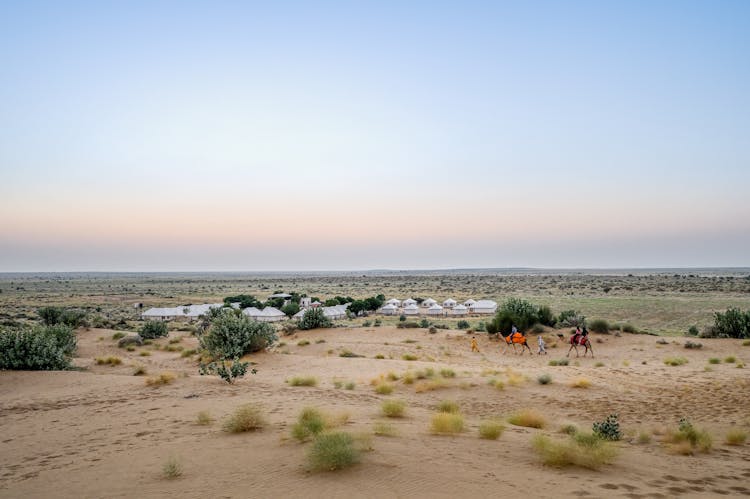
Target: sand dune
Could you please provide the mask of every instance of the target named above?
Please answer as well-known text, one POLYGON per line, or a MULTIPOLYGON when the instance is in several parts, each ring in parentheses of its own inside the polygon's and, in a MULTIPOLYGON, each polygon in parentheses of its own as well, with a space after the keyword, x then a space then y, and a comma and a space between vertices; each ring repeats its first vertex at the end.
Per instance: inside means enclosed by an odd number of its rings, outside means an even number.
MULTIPOLYGON (((594 336, 595 358, 572 358, 569 366, 549 366, 547 361, 564 357, 568 344, 561 343, 546 356, 502 354, 502 345, 479 336, 480 354, 470 352, 468 335, 458 332, 372 328, 341 328, 306 332, 280 339, 288 344, 250 358, 259 372, 230 386, 216 377, 199 377, 196 360, 156 348, 167 343, 165 339, 132 352, 117 348, 111 330, 80 331, 76 365, 87 369, 77 372, 0 372, 0 497, 358 497, 702 497, 750 494, 750 445, 727 446, 723 437, 731 427, 750 431, 750 383, 747 369, 737 369, 737 363, 708 364, 708 359, 735 356, 738 362, 750 362, 750 349, 737 340, 702 340, 702 350, 685 350, 681 337, 659 346, 654 336, 594 336), (407 401, 406 418, 388 420, 398 436, 372 438, 372 448, 354 468, 333 473, 311 473, 305 468, 307 446, 290 438, 289 430, 302 406, 315 406, 333 413, 348 413, 347 432, 372 434, 373 425, 382 419, 379 403, 389 397, 407 401), (570 423, 585 429, 616 411, 626 436, 619 444, 619 458, 598 470, 543 467, 531 446, 531 436, 541 432, 560 439, 559 426, 570 423), (659 441, 661 432, 684 416, 708 430, 715 440, 711 453, 692 456, 674 455, 659 441), (394 381, 395 391, 390 397, 376 394, 370 383, 373 378, 428 368, 451 368, 456 374, 442 389, 417 393, 414 386, 394 381), (542 411, 549 423, 543 431, 510 425, 497 442, 477 438, 481 419, 506 416, 523 407, 542 411), (261 432, 233 435, 221 431, 221 420, 247 401, 262 405, 270 424, 261 432), (468 429, 458 436, 433 436, 428 423, 436 405, 445 398, 459 402, 468 429), (151 375, 170 370, 178 375, 172 384, 154 388, 133 374, 135 365, 143 365, 151 375), (162 477, 162 465, 172 456, 182 464, 183 476, 170 480, 162 477), (295 375, 316 376, 316 387, 292 387, 284 381, 295 375), (118 366, 96 365, 95 357, 118 356, 124 361, 118 366), (199 411, 208 411, 217 421, 204 427, 195 423, 199 411), (664 365, 664 358, 684 356, 689 363, 674 367, 664 365), (571 382, 582 377, 591 382, 590 388, 572 388, 571 382), (541 386, 535 379, 544 372, 552 375, 553 383, 541 386), (637 443, 637 433, 653 434, 651 443, 637 443), (344 359, 337 354, 345 349, 365 357, 344 359), (334 387, 336 381, 357 383, 353 390, 334 387), (490 378, 505 383, 502 390, 488 384, 490 378), (416 361, 401 360, 406 353, 419 357, 416 361), (311 341, 308 346, 296 346, 302 338, 311 341)), ((197 347, 196 339, 186 335, 178 345, 188 349, 197 347)))

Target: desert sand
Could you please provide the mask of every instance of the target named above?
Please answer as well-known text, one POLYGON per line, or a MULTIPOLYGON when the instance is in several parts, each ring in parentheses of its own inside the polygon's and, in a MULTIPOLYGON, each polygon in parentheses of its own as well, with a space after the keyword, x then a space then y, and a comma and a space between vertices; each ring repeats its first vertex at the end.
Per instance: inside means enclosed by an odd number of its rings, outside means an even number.
MULTIPOLYGON (((548 366, 549 360, 564 357, 569 345, 548 346, 548 356, 504 354, 502 344, 478 334, 480 353, 470 353, 470 336, 458 331, 361 327, 306 331, 279 339, 287 344, 248 357, 259 371, 230 385, 215 376, 198 376, 197 360, 157 348, 169 344, 165 338, 131 352, 116 347, 112 330, 80 330, 76 365, 83 370, 66 372, 0 372, 0 497, 33 498, 204 497, 231 498, 260 497, 699 497, 750 495, 750 444, 729 447, 723 439, 730 428, 750 429, 750 371, 736 365, 750 361, 750 348, 738 340, 700 339, 702 350, 684 349, 685 338, 670 338, 661 346, 657 337, 644 335, 591 335, 596 358, 572 358, 569 366, 548 366), (381 400, 398 398, 407 402, 406 417, 387 420, 398 431, 396 436, 371 436, 370 449, 355 467, 335 472, 309 472, 304 459, 310 443, 299 443, 289 435, 300 408, 311 406, 349 417, 342 429, 357 434, 372 434, 374 424, 385 419, 380 412, 381 400), (616 444, 620 452, 614 463, 597 470, 545 467, 531 448, 531 437, 540 432, 561 440, 560 426, 572 423, 585 430, 615 411, 626 437, 616 444), (446 388, 417 393, 414 386, 395 381, 393 395, 377 395, 370 381, 392 372, 398 374, 428 368, 454 370, 446 388), (713 435, 713 449, 708 454, 676 455, 660 439, 666 428, 674 428, 683 416, 713 435), (524 407, 542 411, 548 422, 543 430, 509 425, 498 441, 478 438, 479 421, 492 417, 503 418, 524 407), (255 432, 231 435, 222 431, 221 421, 245 402, 261 405, 269 421, 265 429, 255 432), (442 399, 459 403, 468 428, 459 436, 435 436, 429 432, 429 419, 442 399), (144 376, 133 376, 135 366, 144 366, 151 376, 168 370, 178 375, 172 384, 156 387, 146 386, 144 376), (182 465, 182 477, 164 479, 162 465, 172 457, 182 465), (317 387, 295 387, 286 383, 292 376, 316 376, 317 387), (96 365, 95 357, 120 356, 121 365, 96 365), (211 425, 197 425, 196 416, 206 410, 216 419, 211 425), (665 366, 665 357, 686 357, 687 365, 665 366), (708 364, 708 358, 736 357, 736 363, 708 364), (583 377, 592 384, 587 388, 573 388, 571 382, 583 377), (352 391, 333 385, 336 381, 357 383, 352 391), (553 383, 541 386, 536 378, 547 372, 553 383), (363 356, 357 359, 338 356, 344 349, 363 356), (639 433, 653 435, 649 443, 639 443, 639 433), (504 390, 488 384, 491 379, 503 382, 504 390), (418 361, 401 360, 404 354, 417 355, 418 361), (297 346, 305 338, 310 345, 297 346)), ((197 340, 188 333, 171 333, 170 339, 184 335, 178 345, 185 349, 197 348, 197 340)), ((530 335, 532 349, 536 352, 536 337, 530 335)))

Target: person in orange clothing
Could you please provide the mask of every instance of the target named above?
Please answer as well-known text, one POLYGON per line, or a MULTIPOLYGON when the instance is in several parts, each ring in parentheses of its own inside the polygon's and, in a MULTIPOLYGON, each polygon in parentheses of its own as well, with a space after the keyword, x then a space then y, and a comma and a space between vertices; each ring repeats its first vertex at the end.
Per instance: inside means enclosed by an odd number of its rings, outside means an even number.
POLYGON ((471 351, 474 352, 479 352, 478 346, 477 345, 477 341, 475 337, 472 337, 471 344, 471 351))

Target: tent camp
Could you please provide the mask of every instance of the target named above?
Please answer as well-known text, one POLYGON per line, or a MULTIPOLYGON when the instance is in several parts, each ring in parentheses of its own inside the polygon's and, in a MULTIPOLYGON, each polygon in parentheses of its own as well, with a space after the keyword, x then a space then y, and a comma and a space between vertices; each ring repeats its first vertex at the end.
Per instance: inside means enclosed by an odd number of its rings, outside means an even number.
POLYGON ((286 314, 282 312, 274 307, 269 307, 264 308, 261 312, 256 318, 257 321, 262 322, 275 322, 283 320, 286 318, 286 314))
POLYGON ((428 298, 422 302, 421 306, 425 308, 429 308, 437 304, 437 301, 431 298, 428 298))
POLYGON ((383 315, 396 315, 398 311, 398 309, 395 305, 391 304, 387 304, 380 309, 380 313, 383 315))
POLYGON ((419 313, 419 308, 415 303, 404 307, 403 310, 403 314, 406 315, 418 315, 419 313))
POLYGON ((443 307, 435 303, 428 309, 427 314, 433 316, 438 316, 443 314, 443 307))
POLYGON ((458 304, 453 307, 451 311, 451 314, 455 316, 463 316, 467 315, 468 311, 467 307, 461 304, 458 304))
POLYGON ((472 308, 472 312, 478 314, 494 314, 497 309, 497 302, 490 300, 478 300, 472 308))
POLYGON ((457 303, 455 299, 449 298, 450 299, 446 299, 443 303, 443 307, 445 308, 452 309, 457 303))

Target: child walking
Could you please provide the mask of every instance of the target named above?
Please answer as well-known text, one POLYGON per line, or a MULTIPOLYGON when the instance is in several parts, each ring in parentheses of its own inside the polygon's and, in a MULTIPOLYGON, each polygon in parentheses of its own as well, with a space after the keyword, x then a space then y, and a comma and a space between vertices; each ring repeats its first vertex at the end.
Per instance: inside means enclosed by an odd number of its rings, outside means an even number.
POLYGON ((542 337, 542 335, 538 335, 538 347, 539 345, 538 355, 544 354, 546 355, 547 353, 545 347, 545 343, 542 337))
POLYGON ((474 352, 479 352, 478 345, 477 347, 477 342, 475 337, 472 337, 471 344, 471 351, 474 352))

